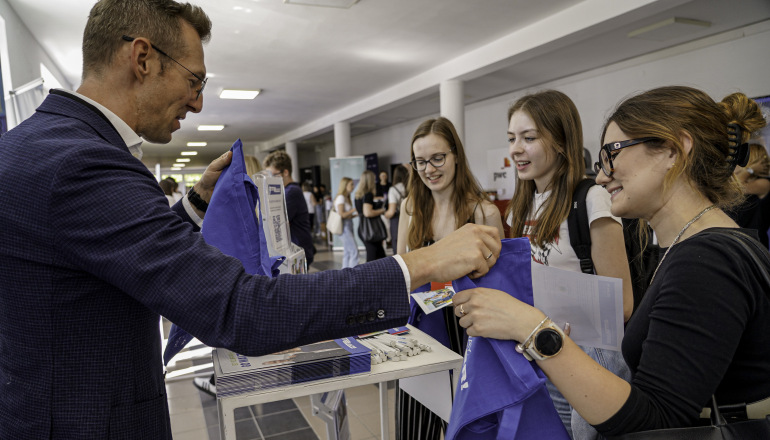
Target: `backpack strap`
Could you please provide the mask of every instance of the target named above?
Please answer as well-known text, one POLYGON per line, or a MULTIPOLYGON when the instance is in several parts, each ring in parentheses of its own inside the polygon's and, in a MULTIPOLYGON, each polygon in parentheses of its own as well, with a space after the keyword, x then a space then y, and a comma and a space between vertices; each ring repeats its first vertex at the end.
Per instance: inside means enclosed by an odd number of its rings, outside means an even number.
POLYGON ((577 185, 572 198, 572 203, 567 220, 569 234, 570 236, 570 244, 575 252, 580 262, 581 272, 589 274, 594 274, 594 267, 591 255, 591 247, 590 226, 588 220, 586 201, 587 192, 596 182, 591 179, 584 179, 577 185))

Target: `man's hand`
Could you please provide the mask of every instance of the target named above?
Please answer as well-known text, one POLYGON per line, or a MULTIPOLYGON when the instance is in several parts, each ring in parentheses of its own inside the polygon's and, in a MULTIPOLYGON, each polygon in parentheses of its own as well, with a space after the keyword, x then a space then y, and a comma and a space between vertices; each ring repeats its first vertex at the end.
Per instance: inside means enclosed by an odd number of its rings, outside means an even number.
POLYGON ((231 164, 232 156, 231 150, 227 152, 211 162, 204 172, 199 182, 194 185, 195 190, 205 202, 209 202, 213 193, 214 188, 224 168, 231 164))
POLYGON ((491 266, 497 261, 501 248, 499 233, 496 227, 472 224, 467 224, 429 247, 421 248, 401 256, 409 269, 411 281, 410 291, 428 282, 436 282, 451 281, 466 275, 476 278, 486 274, 491 266))

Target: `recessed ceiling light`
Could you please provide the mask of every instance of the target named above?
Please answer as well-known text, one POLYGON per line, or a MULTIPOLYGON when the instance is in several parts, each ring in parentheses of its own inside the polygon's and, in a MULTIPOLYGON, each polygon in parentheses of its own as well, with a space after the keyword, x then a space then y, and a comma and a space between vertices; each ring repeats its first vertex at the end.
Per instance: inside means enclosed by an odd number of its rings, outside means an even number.
POLYGON ((184 151, 180 153, 183 156, 193 156, 198 154, 198 152, 196 151, 184 151))
POLYGON ((677 17, 672 17, 634 30, 628 33, 628 37, 648 40, 663 41, 690 35, 694 32, 710 27, 711 23, 706 21, 677 17))
POLYGON ((207 146, 207 142, 188 142, 187 145, 189 147, 203 147, 207 146))
POLYGON ((177 158, 176 161, 178 163, 186 162, 190 162, 192 160, 188 158, 177 158))
POLYGON ((184 163, 174 163, 173 166, 176 167, 184 167, 187 165, 184 163))
POLYGON ((225 126, 223 125, 199 125, 198 127, 198 131, 219 131, 223 130, 225 126))
POLYGON ((282 0, 286 4, 293 4, 309 6, 327 7, 342 8, 349 8, 358 2, 360 0, 282 0))
POLYGON ((254 99, 261 91, 261 89, 253 90, 241 90, 225 89, 220 93, 219 97, 222 99, 254 99))

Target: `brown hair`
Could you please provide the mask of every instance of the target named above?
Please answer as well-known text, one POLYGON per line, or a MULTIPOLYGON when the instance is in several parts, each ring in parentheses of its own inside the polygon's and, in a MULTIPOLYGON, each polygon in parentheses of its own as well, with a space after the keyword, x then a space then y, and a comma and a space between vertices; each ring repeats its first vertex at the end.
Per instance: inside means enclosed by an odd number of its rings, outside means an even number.
POLYGON ((273 167, 281 172, 287 169, 290 175, 292 172, 292 163, 291 158, 284 150, 278 150, 271 153, 264 159, 264 163, 265 167, 273 167))
POLYGON ((752 133, 764 127, 766 123, 757 104, 742 93, 734 93, 725 97, 721 103, 717 103, 701 90, 683 86, 668 86, 650 90, 629 98, 620 103, 605 123, 602 133, 603 140, 608 126, 613 121, 627 135, 633 137, 652 137, 661 139, 661 143, 645 143, 646 147, 652 149, 671 149, 678 153, 674 165, 664 178, 664 190, 670 187, 677 178, 684 174, 694 187, 712 202, 721 208, 730 208, 743 200, 741 188, 733 174, 734 166, 727 162, 729 150, 727 127, 729 123, 739 124, 743 131, 741 142, 747 142, 752 133), (693 145, 689 154, 685 154, 680 135, 686 132, 693 138, 693 145))
POLYGON ((375 194, 376 188, 376 176, 371 170, 367 170, 362 173, 358 188, 355 194, 355 199, 360 199, 364 197, 367 193, 375 194))
MULTIPOLYGON (((92 7, 84 32, 82 49, 83 53, 83 79, 92 74, 100 74, 103 68, 109 65, 121 45, 126 43, 121 36, 145 37, 172 57, 178 58, 186 52, 181 30, 181 20, 186 21, 196 30, 202 42, 207 42, 210 38, 212 23, 200 7, 184 3, 178 3, 172 0, 100 0, 92 7)), ((161 56, 161 67, 165 61, 161 56)))
MULTIPOLYGON (((414 149, 414 141, 433 133, 447 141, 451 151, 455 156, 456 168, 454 177, 452 202, 454 206, 456 228, 460 227, 473 215, 476 204, 484 200, 488 200, 488 197, 472 174, 464 150, 463 146, 451 121, 443 117, 435 119, 429 119, 420 124, 413 135, 411 143, 411 161, 415 160, 414 149)), ((409 195, 407 213, 412 216, 408 236, 408 245, 410 249, 417 249, 422 247, 425 240, 433 237, 432 223, 434 206, 434 202, 431 192, 421 179, 418 172, 411 172, 407 189, 409 195)))
POLYGON ((173 183, 170 181, 166 179, 162 179, 159 183, 159 185, 163 191, 165 195, 169 195, 169 196, 173 195, 173 183))
POLYGON ((405 199, 408 195, 408 191, 406 187, 408 185, 409 173, 409 169, 404 165, 399 165, 394 169, 393 174, 393 179, 392 183, 394 187, 397 183, 401 183, 405 185, 405 190, 403 196, 405 199))
POLYGON ((556 238, 561 224, 568 216, 573 194, 578 184, 585 176, 585 167, 582 128, 580 117, 576 107, 571 99, 563 93, 555 90, 545 90, 540 92, 524 96, 515 102, 508 110, 508 122, 517 110, 526 113, 535 123, 537 132, 542 139, 546 155, 556 155, 555 165, 556 169, 549 185, 551 193, 538 212, 533 212, 534 198, 536 188, 534 180, 522 180, 517 177, 515 191, 506 213, 506 217, 511 217, 511 237, 523 237, 526 221, 535 216, 538 220, 529 234, 531 241, 542 247, 556 238))

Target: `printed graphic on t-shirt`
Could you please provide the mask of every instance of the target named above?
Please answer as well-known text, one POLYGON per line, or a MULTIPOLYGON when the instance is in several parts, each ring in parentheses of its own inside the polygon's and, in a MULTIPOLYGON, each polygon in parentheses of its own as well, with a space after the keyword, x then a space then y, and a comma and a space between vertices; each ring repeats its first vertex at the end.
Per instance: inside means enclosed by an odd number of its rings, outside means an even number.
POLYGON ((560 247, 560 239, 558 231, 553 241, 546 244, 544 248, 537 246, 534 241, 534 238, 531 233, 537 224, 537 220, 527 220, 524 225, 523 234, 524 237, 530 238, 531 253, 533 261, 537 263, 549 266, 549 256, 552 251, 557 253, 563 256, 563 252, 560 247))

